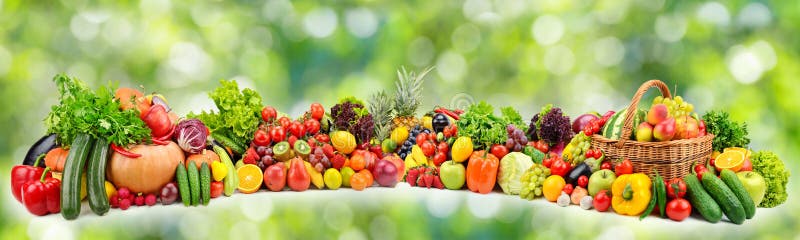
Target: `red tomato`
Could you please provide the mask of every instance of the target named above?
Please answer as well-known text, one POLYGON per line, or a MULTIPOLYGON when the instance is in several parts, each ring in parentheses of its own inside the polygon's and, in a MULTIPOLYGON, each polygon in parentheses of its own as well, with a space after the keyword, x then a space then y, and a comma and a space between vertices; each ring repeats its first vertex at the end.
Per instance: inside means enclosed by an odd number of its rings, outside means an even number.
POLYGON ((291 147, 293 148, 295 143, 298 139, 296 136, 292 135, 290 135, 287 140, 291 147))
POLYGON ((552 163, 554 159, 552 157, 548 157, 544 159, 543 158, 542 165, 543 165, 548 168, 550 168, 552 165, 552 163))
POLYGON ((752 163, 749 158, 747 160, 746 158, 739 172, 746 171, 752 171, 752 163))
POLYGON ((593 154, 593 158, 598 159, 599 159, 603 156, 603 152, 601 150, 597 149, 598 150, 594 150, 593 154))
POLYGON ((698 179, 702 182, 702 178, 703 174, 704 174, 709 171, 703 164, 697 164, 694 169, 697 175, 698 179))
POLYGON ((566 193, 567 195, 571 195, 574 190, 574 188, 572 184, 567 184, 563 187, 562 191, 566 193))
POLYGON ((419 146, 423 146, 420 144, 427 141, 428 137, 426 133, 419 133, 416 138, 416 142, 419 146))
POLYGON ((279 120, 280 125, 285 129, 288 129, 291 123, 291 120, 287 117, 281 117, 279 120))
POLYGON ((666 183, 666 191, 668 195, 668 197, 672 199, 677 198, 683 198, 686 193, 686 189, 687 187, 685 183, 682 179, 678 178, 675 178, 666 183))
POLYGON ((289 127, 289 131, 292 135, 297 137, 298 138, 302 137, 305 135, 306 131, 305 126, 298 121, 295 121, 291 123, 289 127))
POLYGON ((582 175, 578 178, 577 182, 580 187, 585 188, 588 186, 588 181, 589 183, 588 177, 584 175, 582 175))
POLYGON ((449 150, 449 145, 445 142, 440 142, 437 147, 437 151, 446 154, 449 150))
POLYGON ((447 156, 445 153, 441 152, 438 152, 434 154, 433 159, 432 159, 434 164, 437 166, 439 166, 447 160, 447 156))
POLYGON ((167 112, 162 105, 155 105, 151 107, 149 111, 142 120, 144 121, 151 130, 151 135, 156 138, 160 138, 170 134, 174 126, 171 121, 167 112))
POLYGON ((310 109, 312 118, 318 121, 319 121, 323 118, 324 114, 324 110, 325 111, 322 105, 318 103, 312 103, 310 109))
POLYGON ((608 210, 611 204, 611 198, 608 194, 608 190, 600 190, 594 197, 593 202, 593 206, 596 210, 600 212, 604 212, 608 210))
POLYGON ((626 160, 624 160, 615 166, 615 172, 617 176, 620 176, 626 174, 631 174, 633 173, 633 169, 632 164, 630 160, 624 159, 626 160))
POLYGON ((318 133, 321 127, 319 121, 314 119, 307 119, 303 124, 308 134, 312 134, 310 135, 316 134, 318 133))
POLYGON ((672 200, 667 204, 666 209, 667 216, 671 219, 675 221, 681 221, 687 218, 691 213, 691 204, 686 200, 681 198, 677 198, 672 200))
POLYGON ((269 134, 264 130, 259 129, 255 132, 253 140, 253 143, 258 146, 269 146, 271 143, 271 139, 269 134))
POLYGON ((611 170, 612 168, 612 166, 610 162, 608 161, 603 161, 601 164, 600 168, 603 169, 611 170))
POLYGON ((425 156, 430 157, 435 153, 436 147, 430 141, 426 141, 424 142, 423 142, 419 145, 421 149, 425 156))
POLYGON ((328 135, 326 134, 317 134, 313 137, 318 141, 322 143, 330 143, 330 139, 328 135))
POLYGON ((553 161, 550 168, 551 170, 552 175, 558 175, 563 177, 567 175, 572 168, 570 164, 565 162, 560 157, 556 157, 553 161))
POLYGON ((270 131, 270 135, 273 141, 275 142, 279 142, 284 141, 286 137, 286 133, 285 129, 281 126, 274 126, 270 131))
POLYGON ((212 181, 211 185, 210 186, 210 196, 211 198, 215 198, 221 196, 223 193, 224 188, 224 184, 221 182, 216 181, 212 181))
POLYGON ((270 106, 266 106, 261 110, 262 120, 263 120, 268 123, 274 121, 277 116, 277 112, 274 108, 270 106))
POLYGON ((491 147, 491 154, 495 155, 498 159, 501 159, 510 152, 509 151, 505 146, 499 144, 496 144, 491 147))

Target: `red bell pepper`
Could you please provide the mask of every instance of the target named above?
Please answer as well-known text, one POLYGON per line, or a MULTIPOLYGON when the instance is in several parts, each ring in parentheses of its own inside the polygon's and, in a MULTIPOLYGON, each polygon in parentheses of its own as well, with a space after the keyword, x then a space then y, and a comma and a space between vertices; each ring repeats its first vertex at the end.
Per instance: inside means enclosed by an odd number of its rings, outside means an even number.
MULTIPOLYGON (((45 172, 45 168, 37 167, 39 162, 46 155, 40 155, 32 166, 24 165, 17 165, 12 168, 11 175, 11 183, 12 193, 15 198, 22 204, 22 189, 23 185, 30 181, 34 180, 38 180, 43 174, 45 172)), ((47 172, 47 177, 52 177, 51 173, 47 172)))
POLYGON ((46 215, 52 213, 60 213, 60 200, 61 180, 48 176, 49 172, 49 168, 46 168, 39 179, 32 180, 26 183, 22 187, 22 202, 29 212, 35 215, 40 216, 46 215))

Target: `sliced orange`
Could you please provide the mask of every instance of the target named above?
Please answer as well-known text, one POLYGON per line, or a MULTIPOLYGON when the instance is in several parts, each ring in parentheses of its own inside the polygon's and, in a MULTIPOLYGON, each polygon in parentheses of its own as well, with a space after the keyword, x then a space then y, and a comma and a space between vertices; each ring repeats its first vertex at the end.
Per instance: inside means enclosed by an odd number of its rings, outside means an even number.
POLYGON ((715 167, 719 169, 729 169, 735 172, 739 171, 742 167, 745 159, 745 155, 741 152, 737 151, 726 151, 721 154, 715 159, 715 167))
POLYGON ((237 169, 237 173, 239 181, 238 188, 239 191, 247 194, 257 192, 260 188, 263 182, 263 174, 261 170, 257 165, 251 164, 246 164, 241 167, 237 169))
POLYGON ((751 150, 750 152, 748 149, 736 147, 729 147, 731 148, 726 148, 722 151, 725 152, 731 152, 731 151, 735 152, 739 152, 743 154, 745 159, 749 159, 751 154, 751 150))

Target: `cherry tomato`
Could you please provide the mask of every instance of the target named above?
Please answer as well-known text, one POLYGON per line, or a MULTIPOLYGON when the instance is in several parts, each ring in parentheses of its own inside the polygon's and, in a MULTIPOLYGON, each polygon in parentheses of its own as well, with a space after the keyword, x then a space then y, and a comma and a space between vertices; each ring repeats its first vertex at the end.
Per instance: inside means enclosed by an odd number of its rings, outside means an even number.
POLYGON ((667 204, 666 209, 667 216, 671 219, 675 221, 681 221, 687 218, 691 213, 691 204, 686 200, 681 198, 677 198, 672 200, 667 204))
POLYGON ((286 129, 281 126, 274 126, 270 131, 270 136, 274 142, 280 142, 285 140, 286 136, 286 129))
POLYGON ((440 166, 441 164, 447 160, 447 156, 445 153, 441 152, 436 152, 433 157, 433 162, 436 166, 440 166))
POLYGON ((421 146, 422 143, 427 141, 428 137, 426 133, 419 133, 416 138, 416 143, 421 146))
POLYGON ((322 105, 318 103, 312 103, 310 109, 312 118, 318 121, 319 121, 323 118, 324 114, 324 110, 325 111, 322 105))
POLYGON ((667 194, 671 199, 678 198, 683 198, 686 193, 686 189, 687 187, 685 183, 682 179, 678 178, 675 178, 666 183, 666 190, 667 194))
POLYGON ((210 196, 211 198, 215 198, 220 196, 222 195, 224 190, 224 186, 223 182, 213 181, 212 182, 210 186, 210 196))
POLYGON ((269 134, 264 130, 259 129, 255 132, 254 136, 253 143, 258 146, 269 146, 271 143, 271 139, 270 134, 269 134))
POLYGON ((611 170, 612 168, 612 166, 610 162, 608 161, 603 161, 601 164, 600 168, 603 169, 611 170))
POLYGON ((305 136, 306 132, 305 126, 301 123, 299 121, 295 121, 291 123, 289 127, 289 131, 292 135, 297 137, 298 138, 305 136))
POLYGON ((595 150, 594 150, 593 154, 593 158, 598 159, 599 159, 603 156, 603 152, 601 150, 597 149, 595 150))
POLYGON ((588 160, 588 158, 593 158, 594 154, 594 150, 592 149, 590 149, 586 151, 585 156, 588 160))
POLYGON ((445 142, 440 142, 437 146, 437 151, 446 154, 449 150, 449 145, 445 142))
POLYGON ((620 176, 626 174, 631 174, 633 173, 633 169, 632 164, 630 160, 624 159, 626 160, 624 160, 615 166, 615 172, 617 176, 620 176))
POLYGON ((425 156, 430 157, 435 153, 436 148, 434 144, 429 141, 423 141, 419 146, 424 154, 425 156))
POLYGON ((581 175, 578 179, 577 181, 579 186, 583 188, 586 188, 588 185, 588 181, 589 183, 588 177, 584 175, 581 175))
POLYGON ((700 181, 702 181, 702 176, 709 171, 703 164, 697 164, 694 169, 697 176, 700 181))
POLYGON ((282 117, 278 119, 280 126, 281 126, 285 129, 288 129, 291 123, 291 120, 287 117, 282 117))
POLYGON ((318 141, 322 143, 330 143, 330 139, 328 135, 326 134, 317 134, 313 137, 318 141))
POLYGON ((574 190, 574 188, 572 184, 567 184, 563 187, 562 191, 568 195, 571 195, 574 190))
POLYGON ((509 151, 505 146, 499 144, 496 144, 491 147, 491 154, 495 155, 498 159, 501 159, 510 152, 509 151))
POLYGON ((312 119, 309 119, 305 120, 303 125, 304 125, 307 132, 307 133, 312 135, 318 133, 320 129, 320 123, 318 120, 312 119))
POLYGON ((274 108, 270 106, 267 106, 263 108, 261 112, 262 118, 264 121, 269 123, 270 122, 274 121, 277 116, 277 112, 274 108))
POLYGON ((298 139, 299 138, 293 135, 290 135, 287 140, 290 145, 293 149, 293 147, 295 143, 298 139))

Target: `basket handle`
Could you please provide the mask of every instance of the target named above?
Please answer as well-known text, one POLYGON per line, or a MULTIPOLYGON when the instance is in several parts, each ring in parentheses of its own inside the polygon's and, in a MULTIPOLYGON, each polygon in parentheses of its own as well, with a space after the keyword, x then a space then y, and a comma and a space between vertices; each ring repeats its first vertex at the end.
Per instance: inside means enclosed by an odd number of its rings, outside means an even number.
POLYGON ((671 94, 669 89, 667 85, 663 82, 659 80, 649 80, 641 85, 633 97, 631 103, 628 107, 624 120, 624 124, 620 138, 617 144, 617 147, 621 148, 626 140, 631 137, 633 127, 637 127, 632 125, 634 120, 633 118, 636 113, 637 108, 640 101, 643 96, 649 89, 654 87, 658 89, 661 93, 664 98, 671 98, 671 94))

